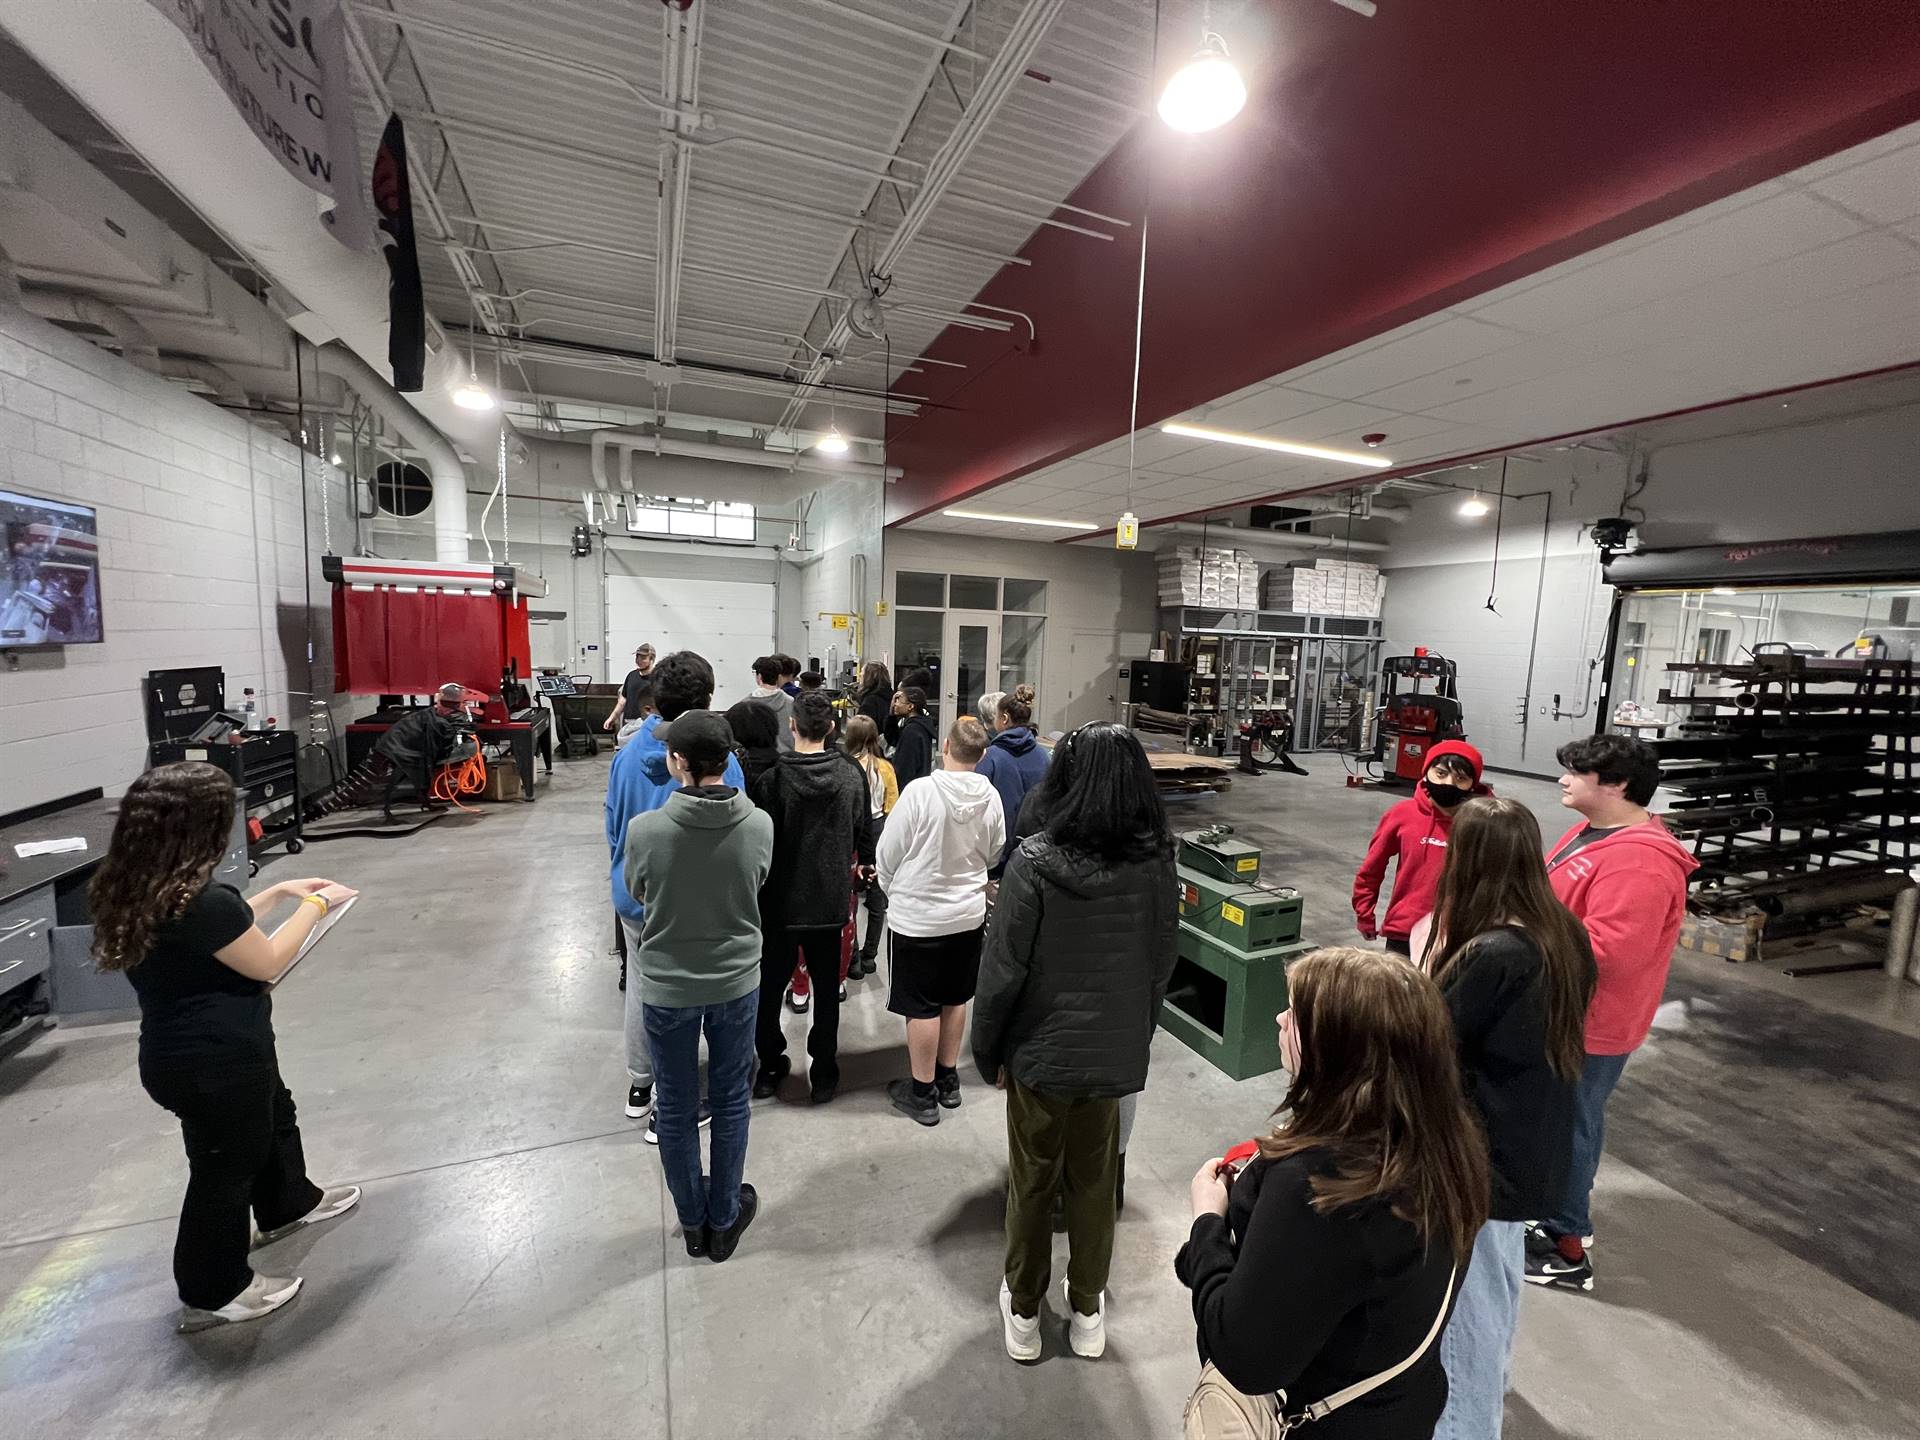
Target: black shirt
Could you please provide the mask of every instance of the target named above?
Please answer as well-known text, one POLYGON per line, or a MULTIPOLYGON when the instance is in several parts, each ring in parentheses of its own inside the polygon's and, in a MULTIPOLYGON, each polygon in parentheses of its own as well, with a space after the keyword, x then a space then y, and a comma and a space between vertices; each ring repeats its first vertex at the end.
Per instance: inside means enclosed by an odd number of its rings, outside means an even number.
POLYGON ((236 887, 215 881, 191 901, 179 917, 157 926, 147 957, 126 972, 141 1004, 141 1064, 213 1060, 234 1064, 273 1060, 271 1004, 266 983, 248 978, 220 961, 214 953, 238 940, 256 923, 251 908, 236 887))
POLYGON ((642 718, 642 705, 638 692, 642 682, 651 683, 651 675, 635 668, 629 671, 623 682, 622 693, 624 703, 623 722, 631 722, 642 718))
POLYGON ((1577 834, 1555 858, 1556 866, 1587 846, 1605 838, 1627 827, 1597 828, 1589 824, 1577 834))
MULTIPOLYGON (((1286 1390, 1288 1413, 1397 1365, 1411 1355, 1428 1333, 1447 1289, 1453 1264, 1444 1242, 1429 1249, 1383 1199, 1320 1213, 1311 1206, 1310 1176, 1332 1163, 1325 1151, 1304 1151, 1274 1162, 1258 1156, 1231 1184, 1228 1217, 1198 1216, 1175 1263, 1178 1278, 1192 1290, 1200 1356, 1246 1395, 1286 1390)), ((1410 1370, 1310 1426, 1315 1440, 1404 1440, 1430 1435, 1446 1401, 1447 1385, 1438 1338, 1410 1370)))

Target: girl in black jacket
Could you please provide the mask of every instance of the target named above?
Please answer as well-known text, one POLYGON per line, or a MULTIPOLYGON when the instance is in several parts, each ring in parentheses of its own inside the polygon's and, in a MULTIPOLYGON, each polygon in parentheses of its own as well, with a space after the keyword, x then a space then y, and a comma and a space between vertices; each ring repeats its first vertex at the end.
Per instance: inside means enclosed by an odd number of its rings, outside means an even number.
POLYGON ((1584 1058, 1583 1023, 1597 981, 1594 958, 1583 926, 1554 896, 1543 864, 1541 831, 1529 809, 1510 798, 1479 798, 1462 805, 1454 820, 1423 958, 1451 1013, 1465 1092, 1486 1130, 1490 1152, 1490 1210, 1474 1244, 1474 1259, 1440 1349, 1450 1385, 1447 1405, 1435 1433, 1444 1440, 1480 1440, 1500 1434, 1508 1370, 1526 1269, 1526 1220, 1556 1211, 1572 1146, 1576 1086, 1584 1058))
MULTIPOLYGON (((1447 1012, 1435 985, 1399 957, 1347 947, 1315 951, 1288 968, 1289 1009, 1280 1015, 1280 1045, 1292 1082, 1282 1104, 1284 1124, 1259 1142, 1258 1154, 1236 1178, 1223 1160, 1208 1159, 1191 1182, 1194 1223, 1175 1270, 1192 1292, 1200 1355, 1227 1383, 1250 1397, 1285 1391, 1288 1415, 1401 1364, 1420 1351, 1466 1263, 1485 1211, 1486 1149, 1461 1092, 1447 1012)), ((1314 1440, 1418 1440, 1431 1434, 1446 1397, 1446 1379, 1435 1343, 1405 1372, 1311 1424, 1314 1440)))
POLYGON ((888 727, 894 691, 894 685, 886 665, 877 661, 867 663, 860 672, 860 678, 855 697, 856 712, 873 720, 877 730, 884 735, 888 727))
POLYGON ((1104 1353, 1104 1295, 1114 1240, 1119 1100, 1144 1088, 1153 1031, 1176 957, 1177 899, 1170 835, 1146 756, 1131 732, 1110 722, 1084 726, 1058 748, 1051 766, 1072 779, 1054 792, 1044 832, 1021 843, 1007 867, 988 930, 976 993, 971 1046, 980 1072, 1006 1086, 1009 1151, 1006 1264, 1000 1298, 1004 1342, 1010 1357, 1027 1363, 1040 1356, 1039 1308, 1050 1281, 1051 1204, 1064 1179, 1071 1256, 1066 1283, 1071 1348, 1088 1359, 1104 1353))
POLYGON ((892 706, 893 714, 899 722, 892 758, 898 786, 902 791, 910 782, 932 773, 938 748, 936 723, 930 712, 927 693, 918 687, 906 687, 896 692, 892 706))

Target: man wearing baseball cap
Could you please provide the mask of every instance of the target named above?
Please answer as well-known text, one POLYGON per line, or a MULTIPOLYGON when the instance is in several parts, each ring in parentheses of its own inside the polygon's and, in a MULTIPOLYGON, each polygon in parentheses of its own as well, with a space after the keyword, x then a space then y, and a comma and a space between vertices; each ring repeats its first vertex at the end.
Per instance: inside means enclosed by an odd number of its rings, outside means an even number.
POLYGON ((1352 897, 1359 933, 1370 940, 1383 936, 1387 950, 1404 955, 1410 952, 1409 938, 1415 925, 1432 911, 1455 809, 1468 798, 1493 793, 1481 780, 1483 761, 1479 750, 1463 741, 1452 740, 1433 745, 1427 752, 1428 767, 1416 795, 1395 805, 1382 817, 1354 883, 1352 897), (1390 860, 1396 868, 1384 921, 1377 917, 1379 895, 1390 860))

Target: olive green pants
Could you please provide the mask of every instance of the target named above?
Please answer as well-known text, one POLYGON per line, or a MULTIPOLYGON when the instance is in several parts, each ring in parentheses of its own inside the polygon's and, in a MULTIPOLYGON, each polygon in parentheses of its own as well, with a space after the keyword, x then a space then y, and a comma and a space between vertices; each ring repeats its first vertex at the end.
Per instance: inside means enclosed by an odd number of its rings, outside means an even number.
POLYGON ((1009 1078, 1007 1108, 1009 1163, 1005 1273, 1015 1315, 1036 1316, 1051 1278, 1052 1204, 1063 1183, 1070 1252, 1068 1286, 1072 1307, 1081 1314, 1096 1314, 1109 1275, 1115 1232, 1118 1100, 1110 1099, 1068 1099, 1030 1090, 1009 1078))

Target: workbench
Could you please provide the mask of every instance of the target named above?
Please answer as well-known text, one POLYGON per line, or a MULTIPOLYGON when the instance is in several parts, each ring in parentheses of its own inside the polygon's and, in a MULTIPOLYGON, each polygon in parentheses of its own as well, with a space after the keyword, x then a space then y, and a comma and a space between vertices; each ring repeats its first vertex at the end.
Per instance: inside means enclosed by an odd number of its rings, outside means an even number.
POLYGON ((30 1026, 51 1022, 56 1013, 130 1007, 136 1002, 124 975, 96 976, 87 955, 93 934, 86 887, 109 845, 115 821, 114 809, 96 789, 60 807, 29 814, 0 827, 0 1040, 11 1038, 30 1026), (86 840, 85 850, 20 858, 15 845, 71 837, 86 840), (107 979, 105 998, 89 982, 107 979))
MULTIPOLYGON (((530 804, 535 798, 535 754, 544 762, 544 772, 550 777, 553 766, 552 741, 553 717, 547 710, 535 707, 516 712, 508 721, 483 721, 467 727, 485 744, 508 746, 520 774, 524 799, 530 804)), ((356 770, 372 752, 374 746, 397 719, 396 714, 392 719, 374 718, 352 722, 345 728, 348 772, 356 770)))

